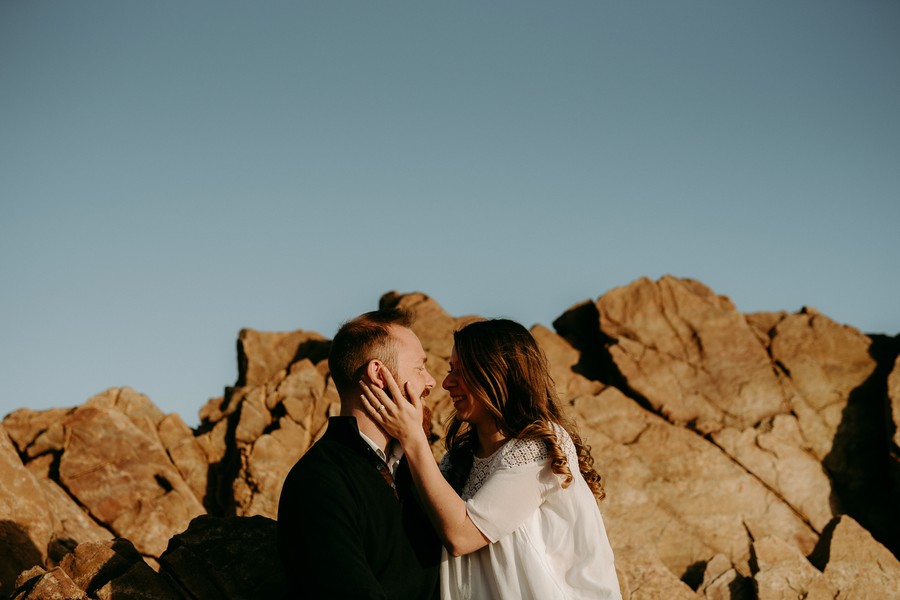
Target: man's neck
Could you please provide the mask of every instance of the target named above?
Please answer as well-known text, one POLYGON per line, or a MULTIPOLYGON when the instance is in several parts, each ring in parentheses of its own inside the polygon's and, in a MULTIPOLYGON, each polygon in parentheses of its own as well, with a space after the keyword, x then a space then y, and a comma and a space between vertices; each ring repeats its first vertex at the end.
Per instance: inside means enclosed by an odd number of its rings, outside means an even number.
POLYGON ((342 410, 340 414, 343 416, 355 417, 359 431, 367 437, 373 442, 387 455, 389 450, 389 442, 393 440, 386 433, 383 429, 373 422, 367 413, 362 408, 354 408, 346 411, 342 410))

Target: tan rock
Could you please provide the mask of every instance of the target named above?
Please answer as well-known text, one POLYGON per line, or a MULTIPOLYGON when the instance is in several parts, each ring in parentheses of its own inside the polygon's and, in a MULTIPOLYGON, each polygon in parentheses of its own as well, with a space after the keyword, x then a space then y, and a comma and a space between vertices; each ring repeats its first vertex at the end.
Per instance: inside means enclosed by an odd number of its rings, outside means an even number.
POLYGON ((290 332, 265 332, 248 329, 244 329, 239 332, 238 345, 238 363, 239 373, 236 387, 259 386, 265 383, 280 371, 286 371, 294 361, 304 358, 311 358, 314 363, 326 358, 330 343, 317 333, 299 330, 290 332))
POLYGON ((893 446, 892 453, 896 456, 900 456, 900 356, 898 356, 895 361, 891 372, 888 378, 888 395, 891 419, 889 425, 893 429, 893 434, 891 439, 893 446))
POLYGON ((743 431, 727 428, 712 435, 712 439, 739 463, 773 490, 790 506, 811 523, 816 532, 820 532, 834 516, 830 501, 833 491, 830 480, 821 463, 814 455, 801 434, 795 415, 779 415, 765 421, 757 427, 743 431))
POLYGON ((772 357, 788 376, 793 393, 790 397, 792 407, 797 415, 802 430, 816 456, 821 460, 829 454, 839 426, 843 421, 844 413, 850 394, 863 385, 876 368, 876 363, 870 354, 871 340, 851 327, 841 325, 807 308, 807 312, 785 317, 773 330, 771 345, 772 357))
POLYGON ((648 552, 646 547, 620 546, 616 550, 616 568, 621 593, 624 600, 697 600, 701 597, 687 585, 676 577, 652 552, 648 552))
POLYGON ((184 422, 179 415, 173 413, 167 416, 159 423, 157 432, 159 439, 177 470, 199 501, 203 503, 207 492, 209 464, 208 456, 201 445, 195 438, 194 433, 184 422))
POLYGON ((59 476, 64 486, 93 517, 106 525, 118 535, 130 539, 142 554, 159 557, 171 536, 185 529, 192 518, 206 512, 170 461, 164 449, 156 437, 151 436, 118 410, 86 406, 75 410, 64 422, 66 437, 65 449, 60 459, 59 476))
MULTIPOLYGON (((900 448, 896 434, 900 400, 900 361, 890 339, 865 336, 813 311, 739 314, 729 300, 695 281, 665 277, 655 283, 645 279, 574 306, 553 323, 557 333, 538 325, 531 329, 547 356, 560 396, 591 449, 609 497, 600 504, 615 555, 624 598, 755 598, 773 598, 896 597, 896 558, 875 539, 891 544, 900 478, 900 448)), ((33 600, 62 592, 83 598, 84 590, 54 565, 65 563, 92 598, 157 597, 147 593, 170 573, 178 578, 177 587, 194 598, 251 597, 280 579, 272 532, 282 480, 297 458, 317 440, 340 405, 327 373, 328 340, 309 332, 267 333, 244 329, 240 338, 238 384, 200 408, 201 426, 192 432, 177 415, 163 415, 147 397, 128 388, 111 388, 77 408, 14 412, 4 420, 12 443, 0 434, 0 589, 33 600), (109 559, 119 565, 113 578, 83 566, 111 551, 111 534, 129 537, 145 560, 109 559), (257 516, 208 520, 199 501, 215 514, 257 516), (22 550, 13 563, 3 560, 13 546, 22 550), (10 488, 36 500, 26 506, 10 488), (37 564, 14 584, 19 568, 37 564)), ((453 318, 426 294, 385 294, 379 304, 410 309, 438 385, 428 399, 436 458, 444 452, 439 438, 453 409, 441 385, 456 328, 478 317, 453 318)))
POLYGON ((697 281, 665 277, 654 283, 646 278, 606 293, 597 302, 601 332, 613 340, 608 352, 629 387, 672 423, 692 427, 703 433, 718 431, 727 425, 741 430, 787 410, 786 402, 764 346, 755 332, 727 298, 717 295, 697 281))
POLYGON ((35 457, 49 452, 61 450, 63 442, 62 421, 73 409, 51 409, 40 411, 35 411, 28 409, 20 409, 6 416, 3 420, 3 424, 19 451, 29 458, 35 457))
POLYGON ((54 568, 49 571, 41 573, 23 583, 10 598, 14 600, 87 600, 88 596, 68 576, 61 568, 54 568))
POLYGON ((240 458, 240 467, 232 489, 236 514, 242 516, 261 515, 273 518, 277 515, 277 504, 283 481, 291 467, 324 431, 329 415, 337 413, 339 403, 336 392, 328 386, 320 371, 308 360, 302 360, 293 364, 286 377, 276 377, 276 382, 261 388, 253 388, 241 396, 240 417, 235 434, 236 450, 240 458))
POLYGON ((802 313, 788 316, 774 328, 771 345, 772 357, 781 368, 792 392, 788 396, 804 439, 830 476, 834 492, 830 499, 835 513, 849 513, 880 539, 893 540, 894 548, 900 548, 900 521, 896 518, 899 493, 884 484, 890 479, 889 458, 885 452, 889 443, 885 422, 885 389, 890 365, 879 366, 877 358, 883 354, 870 338, 851 327, 841 325, 809 308, 802 313))
POLYGON ((598 470, 606 481, 607 498, 601 505, 611 538, 626 546, 652 548, 666 566, 677 576, 684 576, 693 565, 705 563, 716 554, 724 554, 740 573, 748 575, 751 541, 778 532, 803 552, 811 551, 818 536, 784 502, 712 444, 690 431, 670 424, 645 410, 614 388, 607 388, 597 397, 576 399, 573 409, 586 442, 592 447, 598 470))
POLYGON ((834 520, 827 529, 811 557, 812 561, 820 567, 824 564, 824 588, 832 592, 835 597, 862 598, 896 599, 900 598, 900 562, 890 551, 877 541, 851 517, 843 515, 834 520))
POLYGON ((165 415, 147 396, 127 387, 111 388, 90 398, 81 408, 113 409, 128 417, 134 425, 144 432, 149 437, 156 438, 159 423, 164 419, 165 415))
POLYGON ((130 541, 121 539, 81 544, 61 562, 60 567, 80 590, 87 592, 99 599, 132 598, 136 600, 181 600, 181 595, 177 593, 165 577, 154 571, 142 558, 130 541))
POLYGON ((757 596, 752 582, 738 573, 727 557, 721 554, 716 554, 704 567, 703 579, 697 593, 707 600, 756 600, 757 596))
POLYGON ((581 355, 566 339, 543 326, 537 324, 530 331, 547 357, 555 384, 562 402, 567 403, 581 396, 593 396, 599 394, 605 385, 597 381, 588 380, 583 374, 579 374, 581 355))
POLYGON ((783 600, 807 597, 814 583, 822 576, 821 572, 808 562, 804 555, 793 545, 773 535, 762 538, 753 544, 754 563, 755 567, 754 578, 757 587, 758 599, 763 600, 783 600))
POLYGON ((0 597, 7 597, 11 594, 18 574, 36 565, 43 565, 47 557, 47 547, 53 537, 52 514, 39 483, 22 463, 4 427, 0 425, 0 497, 0 597))
POLYGON ((74 549, 79 543, 108 540, 114 537, 113 533, 95 522, 59 485, 49 474, 55 459, 52 455, 45 454, 29 462, 26 468, 33 474, 45 497, 50 514, 50 521, 52 532, 48 548, 47 566, 56 566, 63 556, 74 549))

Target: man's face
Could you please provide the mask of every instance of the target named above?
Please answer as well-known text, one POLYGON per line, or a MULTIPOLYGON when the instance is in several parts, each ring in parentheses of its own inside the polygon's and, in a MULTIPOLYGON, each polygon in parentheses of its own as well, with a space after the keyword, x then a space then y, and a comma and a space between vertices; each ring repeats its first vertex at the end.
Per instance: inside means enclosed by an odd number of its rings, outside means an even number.
POLYGON ((409 383, 409 393, 422 398, 426 397, 436 384, 435 380, 428 371, 426 367, 427 357, 419 339, 409 328, 398 326, 392 326, 392 336, 397 348, 397 370, 394 374, 401 390, 406 393, 405 383, 409 383))

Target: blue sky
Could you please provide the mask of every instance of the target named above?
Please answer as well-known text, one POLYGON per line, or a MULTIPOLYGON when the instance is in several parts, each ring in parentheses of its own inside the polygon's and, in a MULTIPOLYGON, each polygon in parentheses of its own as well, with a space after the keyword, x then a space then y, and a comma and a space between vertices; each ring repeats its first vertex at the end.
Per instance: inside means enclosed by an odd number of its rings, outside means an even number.
POLYGON ((313 330, 331 338, 340 321, 372 308, 387 290, 427 292, 453 315, 501 316, 547 325, 571 306, 644 276, 691 276, 732 299, 740 311, 816 309, 861 331, 896 334, 900 327, 900 4, 892 1, 622 2, 95 2, 0 2, 0 366, 0 416, 17 409, 76 405, 110 386, 129 385, 193 425, 200 406, 236 379, 235 340, 240 329, 313 330))

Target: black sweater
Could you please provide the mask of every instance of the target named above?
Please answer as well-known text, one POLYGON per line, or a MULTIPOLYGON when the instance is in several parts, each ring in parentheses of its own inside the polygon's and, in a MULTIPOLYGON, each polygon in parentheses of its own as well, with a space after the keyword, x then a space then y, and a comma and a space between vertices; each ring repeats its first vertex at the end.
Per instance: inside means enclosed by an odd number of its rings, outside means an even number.
POLYGON ((360 436, 355 417, 331 417, 325 434, 292 468, 284 483, 278 507, 278 548, 285 571, 289 598, 380 599, 434 599, 438 597, 440 542, 418 503, 405 460, 397 469, 394 490, 378 469, 386 469, 383 462, 360 436))

